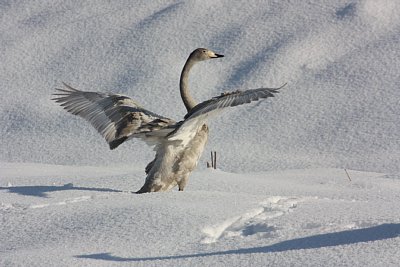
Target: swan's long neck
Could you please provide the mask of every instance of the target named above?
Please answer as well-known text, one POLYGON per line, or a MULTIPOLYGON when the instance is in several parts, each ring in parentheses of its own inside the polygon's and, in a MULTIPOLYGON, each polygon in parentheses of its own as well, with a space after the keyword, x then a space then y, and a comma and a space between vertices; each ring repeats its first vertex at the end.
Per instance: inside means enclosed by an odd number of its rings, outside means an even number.
POLYGON ((185 64, 181 74, 180 81, 180 91, 181 97, 188 112, 189 111, 197 104, 193 97, 191 95, 189 91, 189 84, 188 86, 189 80, 189 74, 190 70, 196 62, 196 61, 189 57, 185 64))

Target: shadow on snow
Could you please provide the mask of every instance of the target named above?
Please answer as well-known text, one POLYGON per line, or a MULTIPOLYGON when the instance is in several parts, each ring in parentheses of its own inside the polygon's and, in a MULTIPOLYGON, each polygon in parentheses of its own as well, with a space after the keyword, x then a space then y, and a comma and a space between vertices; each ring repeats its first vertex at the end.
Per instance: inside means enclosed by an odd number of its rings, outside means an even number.
POLYGON ((124 192, 120 190, 111 189, 107 188, 98 188, 80 187, 76 187, 71 184, 64 184, 66 185, 58 186, 20 186, 4 187, 0 187, 0 190, 8 190, 10 193, 14 193, 22 195, 31 196, 44 197, 48 197, 47 193, 58 191, 71 190, 92 191, 105 192, 124 192))
POLYGON ((127 262, 165 260, 171 260, 193 258, 199 257, 218 256, 242 254, 261 253, 270 253, 304 249, 311 249, 336 246, 347 245, 364 242, 369 242, 394 238, 400 236, 400 224, 383 224, 375 226, 361 229, 314 235, 306 237, 293 239, 266 246, 222 251, 191 254, 165 256, 151 257, 126 258, 112 255, 109 253, 103 253, 83 255, 79 255, 74 257, 88 259, 94 259, 98 260, 127 262))

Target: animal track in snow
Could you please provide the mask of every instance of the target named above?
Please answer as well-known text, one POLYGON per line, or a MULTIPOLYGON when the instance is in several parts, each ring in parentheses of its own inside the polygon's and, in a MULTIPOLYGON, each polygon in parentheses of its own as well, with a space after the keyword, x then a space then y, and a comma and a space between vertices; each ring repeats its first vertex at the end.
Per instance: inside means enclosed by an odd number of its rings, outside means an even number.
POLYGON ((67 204, 80 202, 87 201, 93 198, 92 196, 79 196, 81 197, 70 198, 57 202, 53 202, 38 204, 26 205, 14 203, 4 203, 0 202, 0 211, 25 210, 30 209, 34 209, 43 208, 51 206, 56 206, 67 205, 67 204))
POLYGON ((217 225, 205 227, 202 231, 207 235, 202 241, 202 243, 213 243, 223 238, 238 237, 236 236, 243 237, 254 235, 256 234, 265 237, 272 236, 276 230, 275 226, 268 224, 268 220, 281 216, 291 211, 298 206, 296 205, 300 200, 296 198, 291 198, 275 196, 267 199, 267 200, 260 203, 261 206, 255 209, 238 216, 229 219, 217 225))
POLYGON ((64 200, 65 201, 50 203, 38 204, 29 206, 30 209, 45 208, 43 207, 53 206, 66 205, 70 203, 73 203, 85 201, 92 199, 92 197, 90 196, 82 196, 80 197, 72 198, 64 200))

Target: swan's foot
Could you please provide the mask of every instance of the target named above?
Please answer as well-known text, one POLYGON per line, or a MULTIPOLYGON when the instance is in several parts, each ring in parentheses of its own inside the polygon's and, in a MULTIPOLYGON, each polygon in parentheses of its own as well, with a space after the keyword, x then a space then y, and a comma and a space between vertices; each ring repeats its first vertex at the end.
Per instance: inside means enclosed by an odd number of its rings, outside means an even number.
POLYGON ((149 193, 149 191, 141 190, 144 188, 141 188, 141 189, 133 193, 137 194, 148 193, 149 193))
POLYGON ((186 185, 186 180, 184 180, 179 183, 178 184, 178 191, 183 191, 186 185))
POLYGON ((146 183, 141 189, 136 192, 138 194, 146 193, 155 192, 163 191, 163 186, 159 185, 154 185, 154 184, 150 186, 149 187, 146 183))

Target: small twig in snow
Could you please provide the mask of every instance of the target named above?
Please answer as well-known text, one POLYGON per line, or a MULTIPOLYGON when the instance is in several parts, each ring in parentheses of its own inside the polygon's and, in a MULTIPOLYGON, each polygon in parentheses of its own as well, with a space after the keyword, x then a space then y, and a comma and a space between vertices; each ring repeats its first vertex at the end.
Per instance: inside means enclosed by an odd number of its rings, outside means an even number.
POLYGON ((216 162, 217 158, 216 151, 214 151, 214 163, 213 166, 215 170, 216 168, 216 162))
POLYGON ((347 176, 350 182, 351 181, 352 181, 349 174, 345 168, 344 171, 345 171, 347 176))

